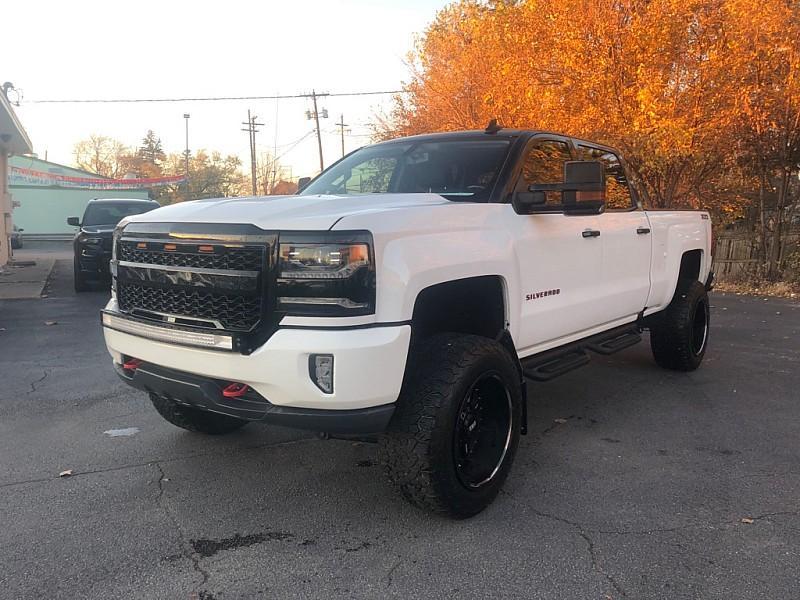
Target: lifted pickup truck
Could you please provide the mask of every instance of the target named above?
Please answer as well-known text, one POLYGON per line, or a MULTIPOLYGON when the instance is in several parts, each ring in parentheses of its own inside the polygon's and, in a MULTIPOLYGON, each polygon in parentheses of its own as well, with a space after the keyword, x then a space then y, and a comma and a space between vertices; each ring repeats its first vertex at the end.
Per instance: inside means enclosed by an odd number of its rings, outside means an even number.
POLYGON ((549 380, 588 362, 589 352, 611 354, 637 343, 646 328, 656 363, 670 369, 691 371, 700 365, 708 344, 711 222, 706 211, 646 211, 619 155, 613 148, 561 135, 490 127, 486 130, 417 136, 371 145, 353 152, 317 176, 296 196, 203 200, 177 204, 123 220, 115 230, 112 296, 102 315, 105 338, 116 371, 125 382, 148 393, 157 411, 168 421, 190 431, 223 435, 255 420, 337 434, 379 434, 380 450, 390 480, 412 504, 458 518, 473 516, 493 501, 508 474, 527 418, 527 381, 549 380))

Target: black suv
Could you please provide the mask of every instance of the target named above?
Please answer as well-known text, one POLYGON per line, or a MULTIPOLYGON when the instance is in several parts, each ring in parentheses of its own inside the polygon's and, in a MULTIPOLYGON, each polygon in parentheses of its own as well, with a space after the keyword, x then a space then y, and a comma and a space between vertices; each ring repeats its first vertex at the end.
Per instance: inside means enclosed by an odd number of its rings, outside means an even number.
POLYGON ((87 205, 82 220, 78 217, 68 217, 67 224, 81 227, 74 240, 74 286, 76 292, 88 291, 88 280, 100 280, 109 278, 109 262, 111 257, 113 231, 120 220, 127 216, 148 212, 160 207, 157 202, 150 200, 116 199, 92 199, 87 205))

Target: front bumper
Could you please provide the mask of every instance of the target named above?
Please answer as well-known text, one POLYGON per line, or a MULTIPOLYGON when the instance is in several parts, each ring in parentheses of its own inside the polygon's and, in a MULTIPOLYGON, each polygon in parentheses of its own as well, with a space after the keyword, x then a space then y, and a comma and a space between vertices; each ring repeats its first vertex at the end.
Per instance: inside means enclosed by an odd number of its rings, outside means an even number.
POLYGON ((314 409, 277 406, 251 391, 246 396, 238 398, 226 398, 223 393, 226 382, 181 372, 142 362, 135 371, 124 370, 121 365, 115 364, 115 370, 122 380, 136 388, 149 393, 154 393, 171 399, 182 405, 223 414, 250 421, 262 421, 276 425, 340 434, 364 434, 381 432, 385 430, 394 412, 395 404, 348 410, 314 409))
POLYGON ((85 246, 80 252, 78 256, 78 262, 81 273, 87 276, 99 278, 106 278, 110 277, 110 269, 111 251, 102 250, 98 248, 96 249, 87 249, 85 246))
MULTIPOLYGON (((397 325, 344 330, 280 328, 261 346, 248 355, 173 344, 146 338, 104 327, 105 342, 115 364, 119 366, 128 358, 136 358, 153 365, 192 375, 228 382, 245 383, 274 406, 324 410, 355 410, 395 403, 400 392, 411 335, 410 325, 397 325), (323 393, 312 381, 309 375, 309 358, 311 354, 332 354, 335 358, 333 394, 323 393)), ((107 309, 114 309, 112 300, 107 309)))

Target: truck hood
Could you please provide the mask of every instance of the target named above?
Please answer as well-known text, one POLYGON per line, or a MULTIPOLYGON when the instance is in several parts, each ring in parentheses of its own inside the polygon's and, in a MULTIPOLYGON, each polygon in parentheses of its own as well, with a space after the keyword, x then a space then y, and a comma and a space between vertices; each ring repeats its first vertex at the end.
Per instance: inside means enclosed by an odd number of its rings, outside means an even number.
POLYGON ((132 217, 126 222, 191 223, 248 223, 266 230, 328 230, 340 219, 353 214, 377 213, 415 207, 448 204, 448 200, 437 194, 422 193, 418 194, 373 194, 340 196, 335 195, 283 196, 271 196, 211 199, 178 203, 132 217))

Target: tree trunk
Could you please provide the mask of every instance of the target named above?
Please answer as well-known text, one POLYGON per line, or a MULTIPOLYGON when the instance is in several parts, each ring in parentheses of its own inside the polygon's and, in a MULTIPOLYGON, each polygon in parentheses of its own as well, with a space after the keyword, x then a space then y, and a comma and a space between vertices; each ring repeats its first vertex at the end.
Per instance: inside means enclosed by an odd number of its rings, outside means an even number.
POLYGON ((783 226, 783 221, 789 181, 789 171, 782 169, 781 177, 779 183, 778 196, 775 211, 774 224, 767 267, 767 277, 771 280, 776 280, 780 277, 779 261, 781 254, 783 226))
POLYGON ((758 242, 758 265, 757 269, 759 275, 764 275, 765 268, 767 260, 767 236, 766 213, 766 201, 767 183, 768 179, 763 166, 760 170, 759 185, 759 219, 758 242))

